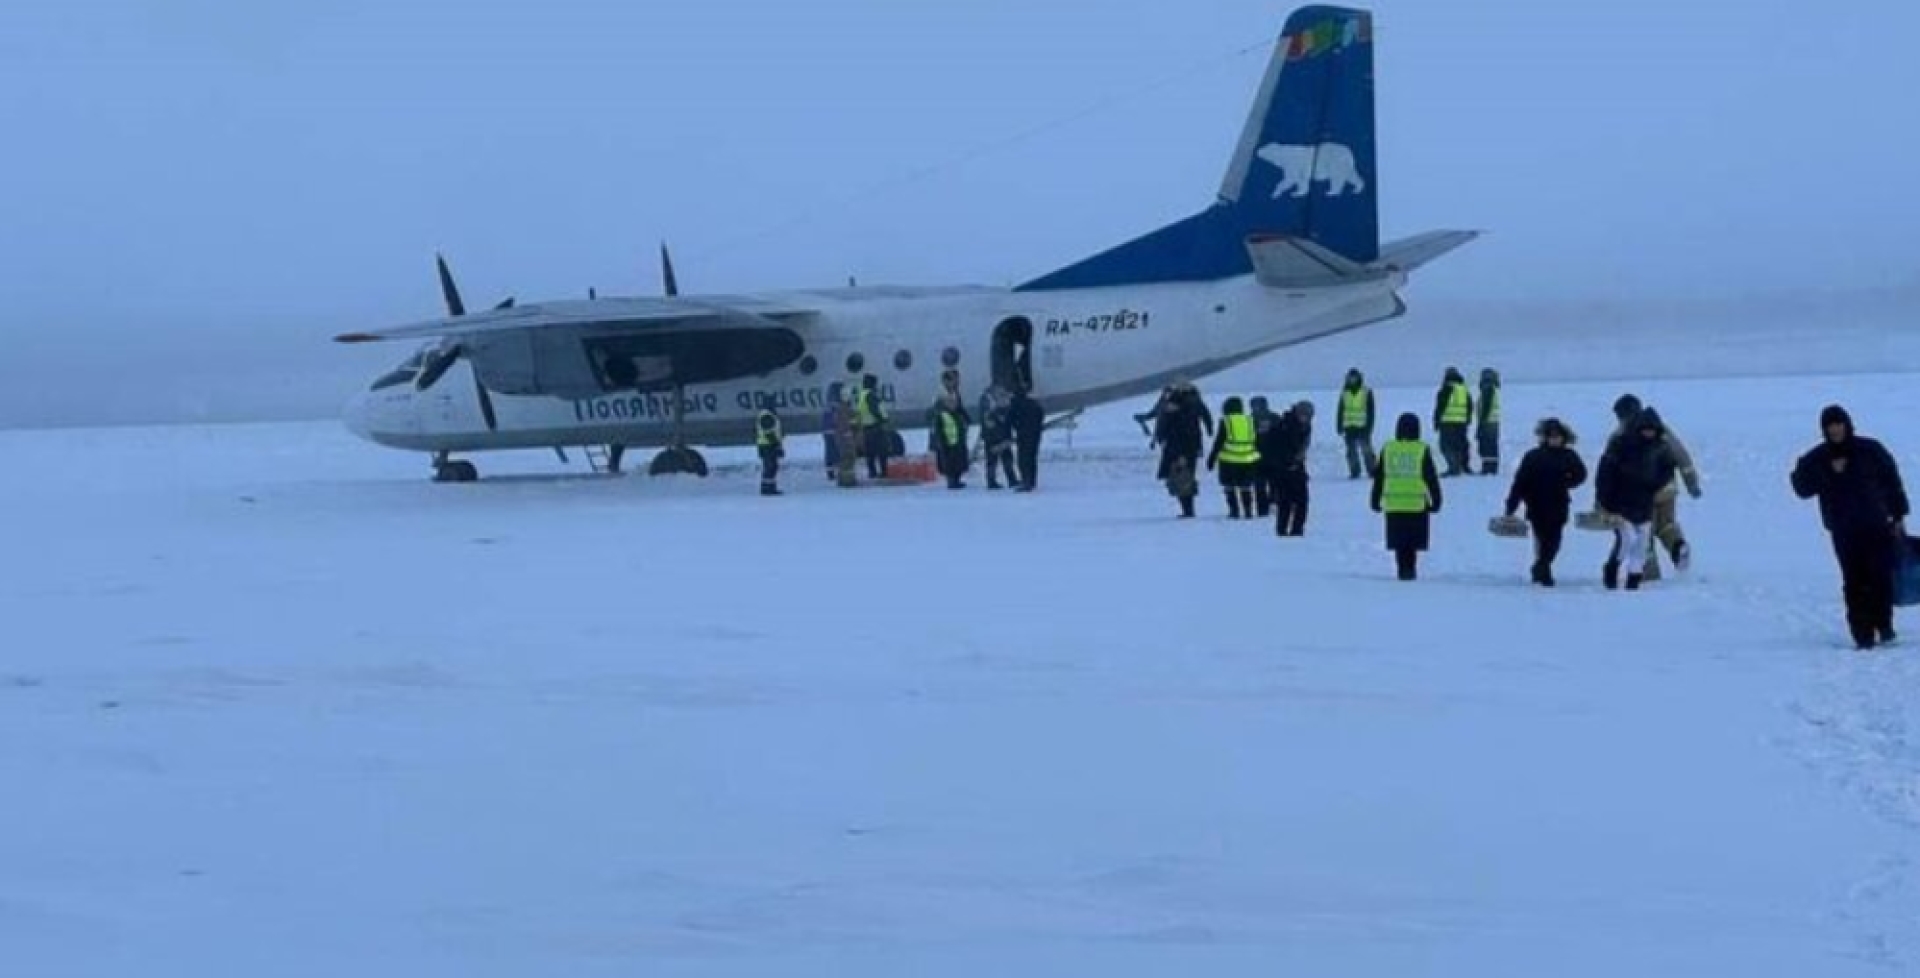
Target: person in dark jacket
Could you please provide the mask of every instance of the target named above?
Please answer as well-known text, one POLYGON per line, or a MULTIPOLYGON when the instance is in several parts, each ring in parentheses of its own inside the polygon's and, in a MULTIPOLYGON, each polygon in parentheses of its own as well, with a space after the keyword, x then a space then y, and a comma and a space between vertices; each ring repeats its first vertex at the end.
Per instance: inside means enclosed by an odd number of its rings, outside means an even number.
MULTIPOLYGON (((1255 479, 1255 500, 1257 513, 1260 518, 1267 518, 1272 513, 1274 486, 1274 470, 1263 454, 1255 479)), ((1271 410, 1268 398, 1264 396, 1254 396, 1248 400, 1248 414, 1253 419, 1256 443, 1279 421, 1280 415, 1271 410)))
POLYGON ((1442 488, 1431 450, 1422 439, 1418 416, 1409 413, 1401 415, 1396 424, 1396 437, 1384 446, 1373 474, 1371 506, 1375 513, 1385 513, 1386 545, 1395 555, 1398 579, 1403 581, 1417 580, 1418 554, 1430 548, 1431 516, 1441 511, 1442 488))
POLYGON ((1644 408, 1625 433, 1611 440, 1598 467, 1596 485, 1599 508, 1615 517, 1616 553, 1603 567, 1603 581, 1609 589, 1618 588, 1621 566, 1627 567, 1626 590, 1640 590, 1652 537, 1657 494, 1674 480, 1680 466, 1664 439, 1664 425, 1655 409, 1644 408))
POLYGON ((1260 464, 1267 473, 1272 487, 1276 536, 1303 536, 1309 505, 1309 476, 1306 461, 1311 441, 1312 404, 1302 400, 1284 413, 1259 439, 1260 464))
POLYGON ((1005 390, 997 386, 991 386, 982 394, 978 407, 981 445, 989 490, 1000 490, 999 473, 1004 470, 1009 488, 1019 488, 1020 476, 1014 464, 1014 448, 1009 406, 1005 390))
POLYGON ((929 434, 929 447, 936 460, 937 469, 946 479, 948 488, 954 490, 965 489, 964 477, 970 466, 967 434, 970 420, 957 394, 943 393, 932 412, 929 434))
POLYGON ((1141 428, 1143 433, 1151 439, 1153 435, 1153 427, 1156 422, 1163 407, 1168 404, 1173 395, 1174 389, 1171 384, 1162 389, 1154 404, 1148 411, 1131 416, 1141 428))
POLYGON ((1160 410, 1155 422, 1154 441, 1161 451, 1156 477, 1166 485, 1168 493, 1178 501, 1182 518, 1194 518, 1198 488, 1197 471, 1204 444, 1203 406, 1195 389, 1189 386, 1176 389, 1160 410))
POLYGON ((1554 587, 1553 565, 1561 549, 1565 530, 1570 518, 1572 491, 1587 482, 1587 467, 1573 447, 1577 437, 1559 418, 1546 418, 1535 429, 1540 444, 1524 456, 1516 473, 1505 504, 1505 514, 1511 518, 1524 505, 1535 543, 1535 560, 1530 571, 1533 583, 1546 587, 1554 587))
POLYGON ((1375 454, 1373 446, 1376 412, 1374 392, 1366 386, 1362 373, 1357 368, 1348 370, 1338 401, 1335 422, 1344 443, 1350 480, 1359 480, 1364 474, 1370 476, 1375 466, 1375 454))
POLYGON ((1008 417, 1017 455, 1017 492, 1032 492, 1037 488, 1039 452, 1045 424, 1044 406, 1027 390, 1022 388, 1014 391, 1008 410, 1008 417))
POLYGON ((1481 463, 1480 474, 1486 476, 1499 475, 1501 424, 1501 381, 1498 372, 1490 368, 1483 368, 1479 378, 1479 398, 1476 405, 1477 411, 1476 442, 1481 463))
POLYGON ((1437 392, 1433 417, 1433 423, 1439 439, 1440 449, 1446 467, 1443 476, 1455 477, 1468 473, 1470 447, 1467 433, 1474 416, 1474 399, 1459 369, 1449 367, 1437 392))
POLYGON ((1905 545, 1905 518, 1910 515, 1909 500, 1894 458, 1880 442, 1857 435, 1851 417, 1845 409, 1836 405, 1824 408, 1820 420, 1824 440, 1798 460, 1791 477, 1792 488, 1800 499, 1818 498, 1824 527, 1829 532, 1840 569, 1849 628, 1857 647, 1865 651, 1894 640, 1892 575, 1897 546, 1905 545))
POLYGON ((1219 481, 1227 501, 1230 519, 1251 519, 1255 517, 1256 503, 1254 484, 1258 478, 1260 457, 1252 419, 1245 413, 1244 404, 1238 396, 1225 399, 1216 438, 1207 459, 1208 471, 1218 469, 1219 481))

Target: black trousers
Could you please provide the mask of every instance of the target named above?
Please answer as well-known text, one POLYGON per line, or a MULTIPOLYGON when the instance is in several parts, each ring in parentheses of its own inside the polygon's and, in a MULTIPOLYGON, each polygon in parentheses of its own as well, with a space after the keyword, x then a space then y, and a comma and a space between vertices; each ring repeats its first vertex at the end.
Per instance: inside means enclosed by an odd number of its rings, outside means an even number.
POLYGON ((780 464, 780 450, 776 448, 763 446, 758 451, 761 464, 761 490, 770 490, 776 487, 780 464))
POLYGON ((1376 464, 1376 460, 1371 437, 1365 430, 1344 431, 1343 435, 1350 478, 1357 479, 1365 475, 1371 475, 1376 464))
POLYGON ((1833 536, 1832 541, 1842 575, 1847 620, 1852 636, 1858 644, 1866 644, 1892 628, 1893 567, 1895 539, 1891 531, 1869 532, 1833 536))
POLYGON ((1445 475, 1461 475, 1468 470, 1470 450, 1468 435, 1468 426, 1464 424, 1444 424, 1439 427, 1439 444, 1442 456, 1445 462, 1445 475))
POLYGON ((877 425, 867 428, 863 433, 862 452, 865 456, 869 478, 885 478, 888 472, 889 441, 886 428, 877 425))
POLYGON ((1030 490, 1037 487, 1039 439, 1016 439, 1018 479, 1020 485, 1030 490))
POLYGON ((1541 522, 1532 524, 1532 529, 1535 543, 1536 569, 1550 572, 1561 551, 1564 539, 1565 523, 1553 523, 1541 522))
POLYGON ((1478 453, 1484 468, 1486 463, 1492 463, 1496 468, 1500 459, 1500 428, 1498 424, 1483 424, 1477 426, 1476 439, 1478 453))
POLYGON ((1272 483, 1277 534, 1283 536, 1303 536, 1307 518, 1310 499, 1308 475, 1303 469, 1278 473, 1272 483))

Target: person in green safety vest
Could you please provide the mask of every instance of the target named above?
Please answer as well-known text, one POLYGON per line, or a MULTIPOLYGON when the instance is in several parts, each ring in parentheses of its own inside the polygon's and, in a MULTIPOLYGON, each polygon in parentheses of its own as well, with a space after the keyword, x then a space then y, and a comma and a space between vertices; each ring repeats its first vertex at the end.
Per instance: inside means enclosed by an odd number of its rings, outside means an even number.
POLYGON ((929 435, 930 447, 935 458, 938 470, 947 480, 947 487, 953 490, 964 489, 966 484, 962 480, 970 466, 968 442, 968 428, 970 419, 957 394, 949 392, 942 395, 931 413, 929 435))
POLYGON ((1374 393, 1366 384, 1362 373, 1357 369, 1349 369, 1339 397, 1336 419, 1337 427, 1345 446, 1350 480, 1359 480, 1363 474, 1370 476, 1376 464, 1374 437, 1376 414, 1374 393))
POLYGON ((1256 514, 1256 497, 1254 485, 1259 476, 1260 455, 1258 450, 1255 424, 1239 397, 1228 397, 1224 403, 1216 438, 1207 460, 1208 471, 1218 470, 1220 483, 1227 499, 1230 519, 1254 519, 1256 514))
POLYGON ((1436 396, 1433 423, 1439 438, 1440 450, 1445 466, 1443 477, 1451 478, 1465 474, 1470 467, 1468 431, 1474 416, 1474 400, 1463 376, 1457 368, 1449 367, 1436 396))
POLYGON ((1495 476, 1499 474, 1500 461, 1501 399, 1501 380, 1498 372, 1491 368, 1484 368, 1480 374, 1476 441, 1481 464, 1479 472, 1484 476, 1495 476))
POLYGON ((1372 511, 1385 514, 1386 546, 1395 555, 1398 580, 1412 581, 1417 578, 1418 554, 1429 549, 1431 536, 1431 515, 1440 512, 1442 503, 1441 483, 1430 450, 1421 438, 1419 417, 1407 412, 1397 420, 1395 438, 1384 446, 1374 473, 1371 500, 1372 511))
POLYGON ((761 465, 760 494, 764 496, 782 496, 777 484, 780 460, 784 457, 784 442, 781 421, 772 411, 763 409, 758 413, 755 426, 756 446, 761 465))
POLYGON ((883 404, 876 375, 866 374, 862 378, 854 399, 855 422, 860 432, 862 442, 861 453, 866 457, 868 478, 884 479, 888 473, 889 443, 888 430, 889 418, 883 404))

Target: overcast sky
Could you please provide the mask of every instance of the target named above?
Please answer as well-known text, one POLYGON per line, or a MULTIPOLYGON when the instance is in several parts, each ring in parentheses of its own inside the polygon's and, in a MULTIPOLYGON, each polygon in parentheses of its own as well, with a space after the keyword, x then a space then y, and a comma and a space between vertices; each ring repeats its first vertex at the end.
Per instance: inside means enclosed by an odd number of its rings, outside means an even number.
MULTIPOLYGON (((689 292, 867 282, 1012 284, 1195 210, 1211 201, 1268 54, 1290 6, 1249 0, 911 3, 894 0, 634 2, 630 0, 6 0, 0 17, 0 333, 0 424, 72 391, 26 392, 89 357, 111 383, 206 368, 275 388, 367 356, 324 343, 330 333, 436 314, 431 254, 445 249, 472 301, 657 289, 653 247, 670 239, 689 292)), ((1898 47, 1920 31, 1920 6, 1901 0, 1839 4, 1380 0, 1377 12, 1383 230, 1390 236, 1435 227, 1485 227, 1493 236, 1424 274, 1409 298, 1426 302, 1663 297, 1910 285, 1920 278, 1915 152, 1920 63, 1898 47)))

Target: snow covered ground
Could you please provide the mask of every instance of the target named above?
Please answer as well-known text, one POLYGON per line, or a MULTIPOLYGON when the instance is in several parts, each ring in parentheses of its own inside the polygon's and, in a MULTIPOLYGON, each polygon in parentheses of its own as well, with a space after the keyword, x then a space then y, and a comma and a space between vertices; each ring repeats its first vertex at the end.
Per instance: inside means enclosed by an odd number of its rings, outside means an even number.
MULTIPOLYGON (((1553 594, 1524 585, 1525 545, 1485 535, 1505 480, 1454 482, 1422 583, 1396 584, 1360 487, 1344 480, 1323 420, 1309 539, 1277 541, 1266 526, 1227 523, 1210 493, 1201 522, 1177 523, 1125 411, 1107 410, 1053 450, 1040 494, 834 489, 809 465, 790 474, 788 498, 762 501, 741 467, 702 483, 562 476, 548 457, 482 460, 492 482, 430 486, 420 459, 360 445, 332 425, 0 432, 6 548, 0 552, 0 960, 12 975, 1162 975, 1883 975, 1920 970, 1920 665, 1910 651, 1851 653, 1839 620, 1836 577, 1813 508, 1790 498, 1784 478, 1824 402, 1842 400, 1920 474, 1920 392, 1912 375, 1641 384, 1701 458, 1708 496, 1682 508, 1698 552, 1694 573, 1634 596, 1597 588, 1602 539, 1575 535, 1553 594)), ((1617 383, 1509 387, 1509 451, 1517 456, 1532 417, 1559 412, 1597 449, 1617 383)), ((1382 410, 1426 410, 1429 392, 1383 391, 1382 410)))

